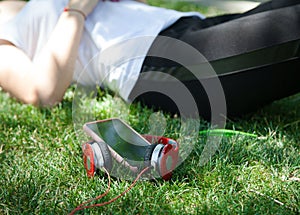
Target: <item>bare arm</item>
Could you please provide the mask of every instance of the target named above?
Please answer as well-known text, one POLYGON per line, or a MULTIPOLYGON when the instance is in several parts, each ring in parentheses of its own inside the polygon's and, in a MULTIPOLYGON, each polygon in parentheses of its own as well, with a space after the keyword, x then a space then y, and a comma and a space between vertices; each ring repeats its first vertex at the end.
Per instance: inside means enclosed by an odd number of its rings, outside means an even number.
MULTIPOLYGON (((55 28, 43 50, 34 63, 20 50, 8 42, 0 39, 0 85, 4 90, 8 92, 13 96, 25 103, 44 106, 52 106, 61 100, 66 90, 69 86, 72 80, 75 62, 77 57, 78 49, 84 25, 84 17, 78 12, 71 11, 62 13, 55 28)), ((69 7, 81 10, 86 14, 89 14, 97 4, 98 0, 70 0, 69 7)))

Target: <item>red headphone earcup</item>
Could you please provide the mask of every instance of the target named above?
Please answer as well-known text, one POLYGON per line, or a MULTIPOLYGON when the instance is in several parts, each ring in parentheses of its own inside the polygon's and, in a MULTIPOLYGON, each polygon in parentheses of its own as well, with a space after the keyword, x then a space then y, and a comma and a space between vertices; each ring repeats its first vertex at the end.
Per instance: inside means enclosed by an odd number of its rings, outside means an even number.
POLYGON ((159 172, 161 176, 164 180, 169 180, 172 176, 172 171, 176 168, 178 161, 178 156, 179 156, 178 152, 178 148, 171 144, 166 144, 161 151, 161 153, 158 162, 159 172))
POLYGON ((86 172, 88 177, 93 177, 96 171, 95 162, 96 162, 95 158, 95 154, 91 144, 91 142, 87 142, 82 145, 83 157, 83 161, 86 172))
POLYGON ((93 177, 98 169, 100 169, 104 167, 107 171, 111 171, 113 165, 111 155, 108 147, 106 143, 102 142, 88 141, 90 142, 85 143, 82 145, 84 166, 86 170, 88 178, 89 177, 93 177))

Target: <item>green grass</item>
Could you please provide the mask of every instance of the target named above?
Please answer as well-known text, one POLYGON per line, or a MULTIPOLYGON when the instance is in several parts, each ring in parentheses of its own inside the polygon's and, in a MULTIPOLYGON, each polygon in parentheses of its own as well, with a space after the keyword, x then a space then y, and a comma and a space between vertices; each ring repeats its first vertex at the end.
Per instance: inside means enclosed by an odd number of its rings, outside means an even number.
MULTIPOLYGON (((300 208, 300 108, 300 94, 295 96, 276 102, 254 113, 237 120, 227 122, 227 128, 257 134, 259 138, 240 136, 227 137, 223 139, 218 151, 205 166, 200 164, 200 157, 205 141, 205 137, 200 136, 193 151, 186 161, 176 170, 171 181, 165 182, 161 180, 140 182, 126 195, 112 204, 99 208, 85 210, 85 214, 300 214, 300 208)), ((72 96, 73 88, 70 88, 66 97, 62 103, 52 109, 40 109, 18 103, 4 92, 0 91, 0 214, 67 214, 79 204, 104 192, 108 182, 108 178, 101 174, 92 179, 88 179, 83 168, 81 146, 82 137, 78 137, 74 129, 72 114, 72 96)), ((152 111, 136 105, 132 105, 130 114, 127 118, 131 125, 137 130, 142 133, 150 129, 147 123, 152 111)), ((100 118, 121 115, 117 111, 107 107, 114 101, 109 95, 104 94, 96 111, 100 118)), ((129 186, 131 181, 113 178, 111 192, 99 202, 107 201, 119 194, 129 186)), ((169 137, 176 137, 177 133, 178 119, 165 115, 168 127, 166 133, 169 137)), ((203 122, 202 126, 204 130, 208 126, 203 122)))
POLYGON ((158 6, 166 8, 173 9, 180 11, 185 11, 183 12, 190 11, 197 11, 201 13, 207 15, 205 16, 210 16, 224 13, 225 12, 221 11, 215 7, 211 6, 210 7, 201 5, 202 4, 195 3, 197 4, 190 3, 193 1, 191 0, 190 2, 188 1, 172 0, 166 1, 168 0, 147 0, 148 4, 155 6, 158 6))
MULTIPOLYGON (((218 151, 209 162, 204 165, 200 165, 200 156, 205 138, 200 137, 193 152, 189 157, 175 172, 171 181, 167 182, 160 180, 153 182, 146 181, 140 182, 124 197, 112 204, 101 208, 85 210, 87 214, 233 214, 299 214, 300 179, 299 116, 300 94, 273 104, 255 113, 233 122, 227 123, 227 128, 250 132, 257 134, 259 138, 236 136, 224 138, 218 151)), ((85 200, 96 196, 105 191, 108 182, 107 177, 99 175, 93 179, 87 179, 83 166, 80 146, 82 142, 78 141, 73 125, 72 116, 72 100, 67 98, 58 106, 50 110, 46 109, 40 109, 20 104, 1 92, 0 97, 1 112, 0 117, 0 161, 1 165, 0 186, 0 214, 65 214, 85 200)), ((132 111, 129 118, 132 125, 140 132, 147 130, 147 120, 152 112, 136 105, 131 107, 132 111)), ((112 190, 102 201, 107 201, 123 191, 130 185, 130 181, 118 179, 113 179, 112 190)), ((178 124, 177 120, 166 116, 168 124, 174 127, 178 124)), ((104 101, 113 101, 110 96, 104 96, 104 101)), ((166 132, 171 136, 177 136, 171 130, 166 132)), ((109 113, 101 113, 108 117, 115 114, 109 113)))

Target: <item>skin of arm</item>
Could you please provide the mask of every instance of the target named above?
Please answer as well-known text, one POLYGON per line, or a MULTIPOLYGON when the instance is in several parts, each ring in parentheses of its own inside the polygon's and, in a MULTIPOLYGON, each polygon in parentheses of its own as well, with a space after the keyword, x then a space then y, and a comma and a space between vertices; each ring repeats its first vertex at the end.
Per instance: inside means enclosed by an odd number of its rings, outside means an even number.
MULTIPOLYGON (((39 106, 52 106, 61 101, 67 88, 68 88, 72 80, 79 45, 84 26, 84 16, 76 11, 69 11, 62 13, 50 38, 35 62, 34 64, 26 54, 9 42, 4 40, 0 40, 0 85, 3 89, 22 102, 39 106)), ((80 10, 87 15, 94 9, 99 0, 70 0, 67 7, 80 10)))
POLYGON ((3 1, 0 1, 0 24, 5 22, 11 18, 13 18, 23 7, 26 3, 25 1, 11 0, 7 0, 3 1))

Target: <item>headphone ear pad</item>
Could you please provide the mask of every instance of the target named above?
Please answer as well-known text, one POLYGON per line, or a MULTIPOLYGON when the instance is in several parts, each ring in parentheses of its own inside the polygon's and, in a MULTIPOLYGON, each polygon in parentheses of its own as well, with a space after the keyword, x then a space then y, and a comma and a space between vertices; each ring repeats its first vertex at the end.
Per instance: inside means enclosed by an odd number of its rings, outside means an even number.
POLYGON ((144 158, 145 164, 145 166, 150 166, 151 164, 151 160, 152 154, 155 148, 158 144, 156 143, 152 143, 154 144, 149 145, 146 150, 144 158))
POLYGON ((111 154, 109 149, 106 143, 102 141, 100 142, 96 142, 99 147, 102 154, 104 164, 103 165, 103 166, 109 173, 112 169, 113 165, 111 154))

